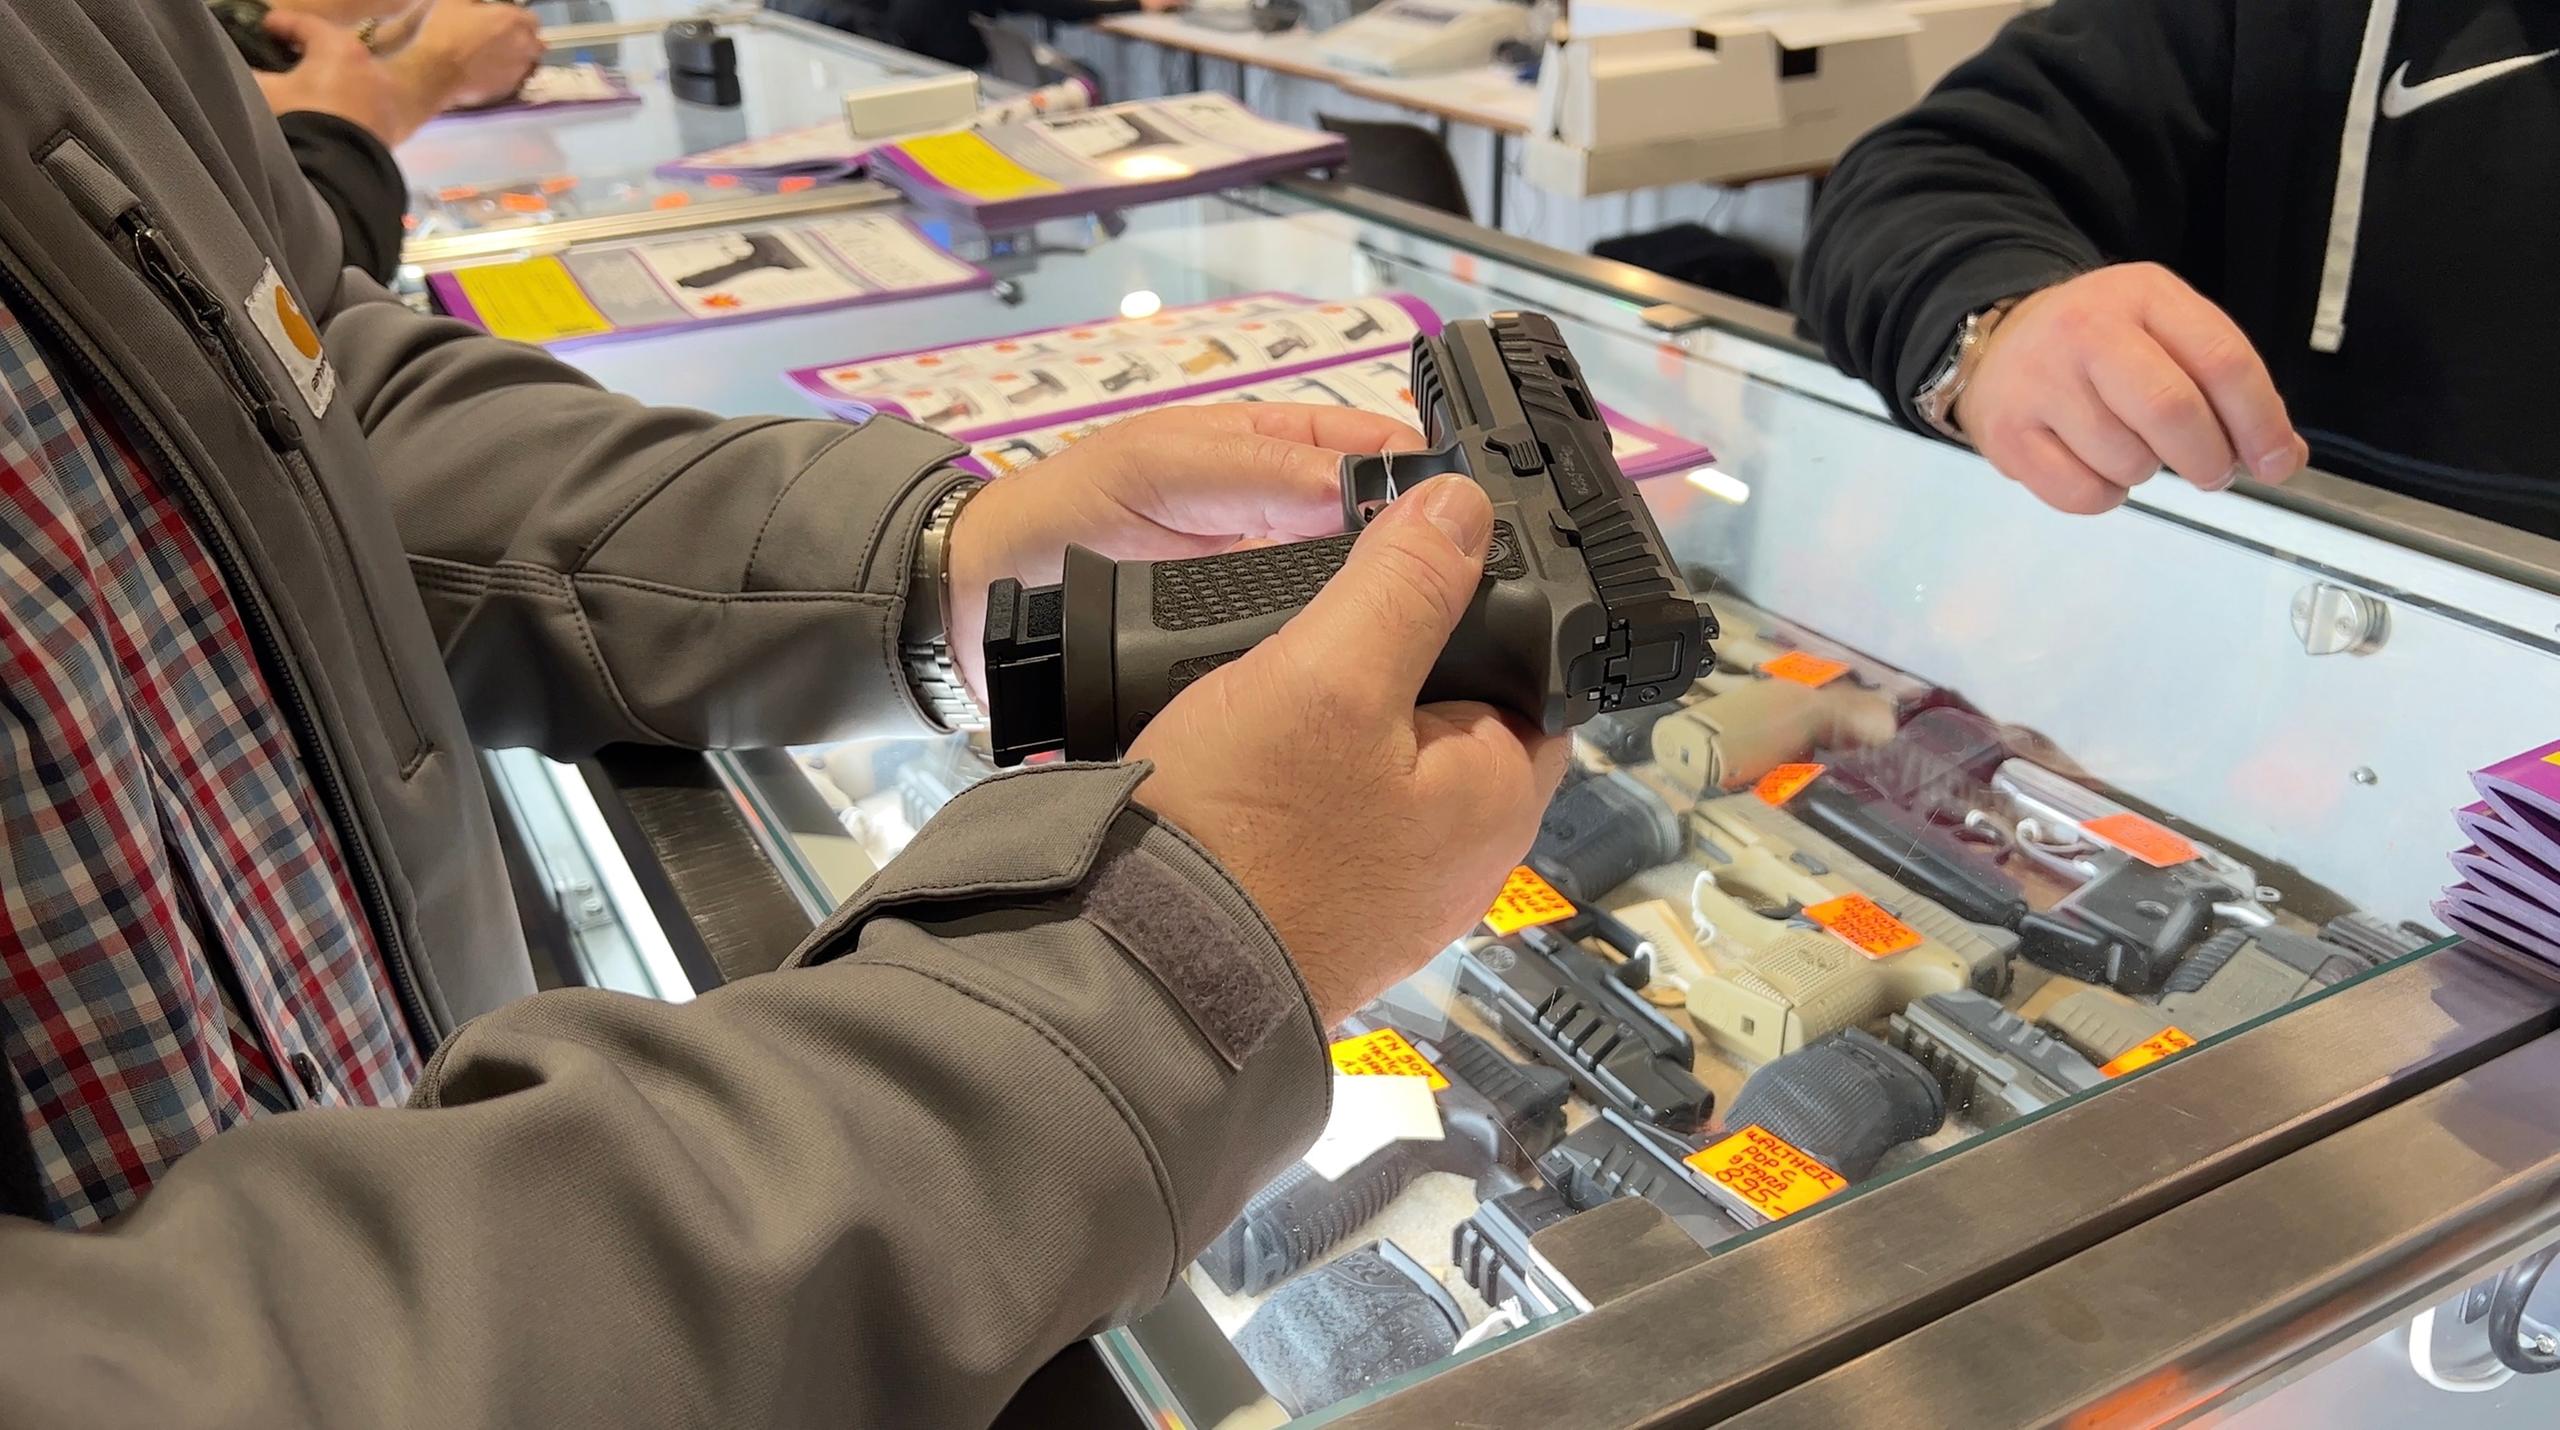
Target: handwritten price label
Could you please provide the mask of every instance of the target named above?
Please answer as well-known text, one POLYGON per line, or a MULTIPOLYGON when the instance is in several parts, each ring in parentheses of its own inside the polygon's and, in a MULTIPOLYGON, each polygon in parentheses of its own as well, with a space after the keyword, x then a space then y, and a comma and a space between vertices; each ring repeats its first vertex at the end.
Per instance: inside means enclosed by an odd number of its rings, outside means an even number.
POLYGON ((1822 687, 1848 673, 1851 667, 1845 662, 1820 657, 1801 650, 1791 650, 1764 663, 1759 669, 1772 677, 1814 688, 1822 687))
POLYGON ((1883 958, 1922 946, 1925 937, 1866 896, 1853 892, 1804 909, 1805 916, 1850 943, 1871 958, 1883 958))
POLYGON ((2197 1040, 2173 1025, 2123 1053, 2099 1069, 2108 1078, 2117 1077, 2159 1061, 2194 1046, 2197 1040))
POLYGON ((1394 1029, 1383 1029, 1330 1043, 1328 1052, 1333 1067, 1341 1074, 1355 1076, 1406 1076, 1426 1078, 1434 1092, 1448 1089, 1451 1084, 1426 1057, 1394 1029))
POLYGON ((2083 830, 2151 866, 2164 868, 2193 861, 2200 857, 2200 852, 2192 842, 2153 821, 2128 811, 2081 822, 2083 830))
POLYGON ((1576 907, 1531 868, 1520 865, 1512 871, 1495 903, 1484 919, 1486 926, 1498 936, 1506 936, 1523 928, 1553 923, 1575 915, 1576 907))
POLYGON ((1799 1212, 1848 1187, 1848 1179, 1759 1125, 1751 1125, 1685 1159, 1688 1164, 1743 1205, 1772 1220, 1799 1212))
POLYGON ((1773 806, 1783 806, 1821 775, 1827 767, 1817 763, 1793 763, 1779 765, 1762 778, 1754 787, 1755 794, 1764 802, 1773 806))

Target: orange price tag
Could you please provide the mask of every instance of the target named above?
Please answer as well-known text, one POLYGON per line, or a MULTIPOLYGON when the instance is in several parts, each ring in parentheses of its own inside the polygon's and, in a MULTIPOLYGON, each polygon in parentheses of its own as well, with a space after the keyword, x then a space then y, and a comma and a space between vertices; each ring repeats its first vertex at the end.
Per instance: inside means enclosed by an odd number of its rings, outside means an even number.
POLYGON ((1684 1159, 1688 1165, 1747 1205, 1772 1220, 1796 1213, 1848 1187, 1848 1179, 1755 1123, 1684 1159))
POLYGON ((687 206, 691 201, 690 195, 680 192, 671 192, 658 194, 651 202, 651 207, 655 210, 670 210, 687 206))
POLYGON ((1476 281, 1478 270, 1476 258, 1471 254, 1457 253, 1451 255, 1449 261, 1450 272, 1459 282, 1472 283, 1476 281))
POLYGON ((1839 936, 1870 957, 1879 958, 1905 952, 1923 945, 1923 936, 1864 894, 1851 893, 1805 908, 1804 916, 1839 936))
POLYGON ((549 204, 541 194, 525 193, 504 193, 499 196, 499 206, 510 212, 520 214, 537 214, 547 211, 549 204))
POLYGON ((1523 928, 1553 923, 1572 916, 1577 910, 1569 900, 1528 866, 1519 866, 1512 871, 1484 922, 1497 936, 1506 936, 1523 928))
POLYGON ((2112 1079, 2159 1061, 2193 1046, 2197 1040, 2172 1025, 2128 1050, 2100 1068, 2102 1074, 2112 1079))
POLYGON ((1396 1030, 1384 1029, 1336 1041, 1329 1045, 1329 1058, 1336 1071, 1345 1075, 1413 1076, 1426 1078, 1434 1092, 1448 1089, 1451 1084, 1428 1059, 1396 1030))
POLYGON ((1761 800, 1773 806, 1783 806, 1822 774, 1826 767, 1817 763, 1792 763, 1776 766, 1754 786, 1754 791, 1761 800))
POLYGON ((2080 823, 2084 831, 2154 867, 2167 867, 2192 861, 2200 857, 2195 845, 2183 837, 2151 820, 2130 812, 2120 812, 2080 823))
POLYGON ((1848 673, 1851 668, 1847 663, 1816 656, 1802 650, 1791 650, 1763 664, 1760 669, 1772 677, 1816 688, 1823 686, 1848 673))
POLYGON ((777 183, 777 192, 781 194, 791 194, 807 191, 814 188, 817 182, 816 178, 806 175, 783 176, 777 183))

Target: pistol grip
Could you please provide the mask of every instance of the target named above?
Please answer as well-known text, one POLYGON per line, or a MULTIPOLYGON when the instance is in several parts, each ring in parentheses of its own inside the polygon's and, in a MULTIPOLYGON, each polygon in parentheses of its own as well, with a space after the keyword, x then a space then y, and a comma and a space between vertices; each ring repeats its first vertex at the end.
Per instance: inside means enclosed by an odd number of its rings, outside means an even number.
POLYGON ((1304 1161, 1295 1163, 1250 1199, 1242 1213, 1203 1252, 1198 1262, 1223 1292, 1257 1296, 1316 1263, 1394 1200, 1424 1168, 1407 1144, 1397 1143, 1382 1149, 1335 1181, 1326 1179, 1304 1161))
MULTIPOLYGON (((1203 676, 1247 653, 1302 609, 1346 561, 1357 536, 1345 535, 1177 560, 1114 563, 1081 548, 1069 548, 1061 599, 1052 617, 1063 637, 1063 749, 1070 760, 1107 760, 1120 756, 1164 706, 1203 676)), ((1498 522, 1489 547, 1486 579, 1420 692, 1420 701, 1473 700, 1507 709, 1549 728, 1560 713, 1546 709, 1538 676, 1542 644, 1551 637, 1543 599, 1532 589, 1505 600, 1500 584, 1524 571, 1509 524, 1498 522)), ((1011 744, 1000 722, 1010 702, 998 691, 996 745, 1000 753, 1011 744)))

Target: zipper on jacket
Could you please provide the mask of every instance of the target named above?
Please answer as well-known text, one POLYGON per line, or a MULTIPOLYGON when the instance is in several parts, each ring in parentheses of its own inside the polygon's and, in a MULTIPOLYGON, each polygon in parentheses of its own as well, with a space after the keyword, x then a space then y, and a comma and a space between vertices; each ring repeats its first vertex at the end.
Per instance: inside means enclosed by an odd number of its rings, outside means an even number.
POLYGON ((226 314, 221 299, 188 268, 146 210, 137 206, 119 216, 118 225, 132 239, 140 271, 187 321, 202 345, 215 355, 228 382, 273 451, 283 455, 299 446, 299 424, 273 391, 226 314))
MULTIPOLYGON (((145 416, 123 382, 25 278, 15 253, 0 247, 0 296, 51 340, 49 352, 71 363, 124 422, 126 429, 167 478, 217 567, 297 742, 309 753, 310 775, 331 820, 422 1060, 442 1041, 415 980, 385 884, 331 745, 314 712, 300 674, 279 636, 261 590, 251 583, 234 539, 192 470, 145 416)), ((157 252, 143 270, 201 335, 208 321, 216 333, 228 333, 219 298, 191 273, 140 208, 118 217, 119 226, 135 232, 138 252, 157 252), (155 260, 165 265, 166 275, 152 273, 155 260), (156 243, 142 243, 141 232, 154 234, 156 243)), ((234 340, 214 343, 228 354, 229 376, 246 401, 275 407, 263 378, 234 340)), ((299 435, 290 413, 277 406, 275 428, 263 417, 258 424, 271 446, 299 435)))
MULTIPOLYGON (((307 502, 336 523, 330 500, 301 447, 301 431, 290 406, 279 397, 225 309, 222 299, 189 268, 146 207, 137 200, 117 215, 116 224, 133 242, 137 267, 195 332, 200 345, 215 359, 237 401, 247 410, 271 450, 279 456, 307 502)), ((405 777, 427 748, 419 720, 397 672, 386 658, 382 676, 394 708, 380 713, 387 724, 395 714, 407 747, 399 750, 405 777)), ((349 563, 338 574, 358 602, 378 641, 388 643, 361 577, 349 563)))

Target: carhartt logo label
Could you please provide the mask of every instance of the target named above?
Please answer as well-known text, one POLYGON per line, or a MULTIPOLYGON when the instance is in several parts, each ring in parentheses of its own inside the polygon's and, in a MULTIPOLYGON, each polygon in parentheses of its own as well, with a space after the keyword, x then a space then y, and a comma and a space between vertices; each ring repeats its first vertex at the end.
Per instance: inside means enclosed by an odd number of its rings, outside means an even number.
POLYGON ((2551 60, 2560 49, 2537 54, 2518 56, 2455 72, 2413 85, 2408 83, 2409 65, 2405 62, 2389 77, 2381 97, 2380 110, 2385 117, 2397 118, 2500 77, 2551 60))
POLYGON ((275 308, 279 322, 295 350, 307 358, 318 359, 321 355, 321 345, 318 335, 293 299, 290 291, 279 285, 273 291, 275 308))
POLYGON ((315 418, 324 417, 333 399, 337 380, 335 370, 327 361, 319 333, 270 262, 244 305, 248 316, 275 355, 315 418))

